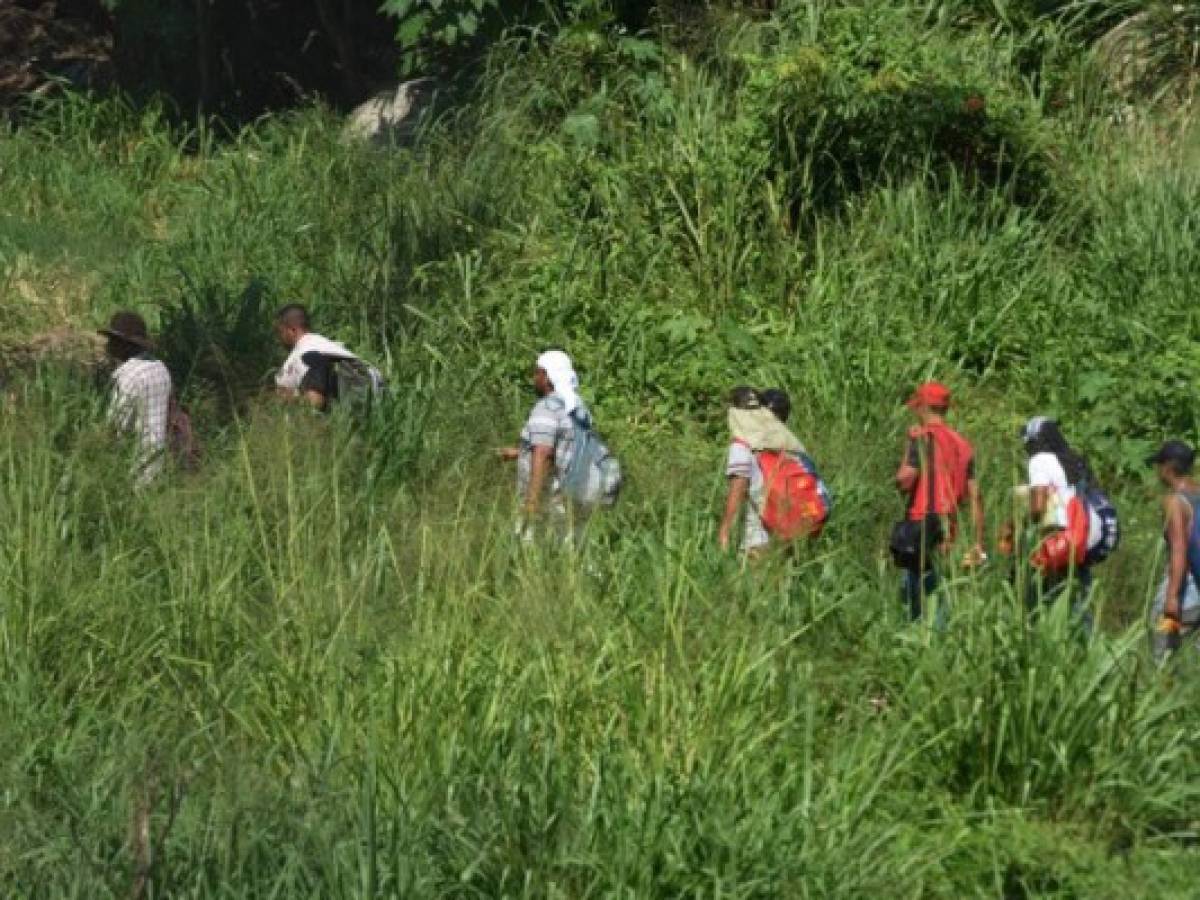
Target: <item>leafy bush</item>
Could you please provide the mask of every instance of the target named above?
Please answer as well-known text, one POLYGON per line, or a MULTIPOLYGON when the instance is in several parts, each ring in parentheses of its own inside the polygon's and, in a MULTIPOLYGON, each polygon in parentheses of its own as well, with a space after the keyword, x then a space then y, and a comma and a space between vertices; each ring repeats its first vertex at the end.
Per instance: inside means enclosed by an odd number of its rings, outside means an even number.
POLYGON ((1034 125, 1035 114, 1015 90, 949 39, 932 39, 914 29, 904 10, 883 4, 827 10, 814 30, 803 20, 796 26, 803 36, 785 38, 767 57, 747 56, 747 110, 756 123, 753 133, 760 153, 769 152, 775 177, 795 216, 805 216, 882 181, 919 175, 954 173, 969 184, 1009 192, 1017 203, 1030 206, 1044 200, 1050 184, 1048 150, 1034 125))

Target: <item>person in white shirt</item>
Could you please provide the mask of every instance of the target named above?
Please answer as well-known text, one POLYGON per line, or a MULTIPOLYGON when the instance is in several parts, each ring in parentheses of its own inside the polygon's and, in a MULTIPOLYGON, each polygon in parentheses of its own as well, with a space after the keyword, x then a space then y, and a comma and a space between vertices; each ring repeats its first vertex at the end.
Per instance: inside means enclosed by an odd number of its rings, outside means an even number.
POLYGON ((1035 570, 1031 579, 1027 599, 1031 606, 1052 601, 1073 584, 1076 590, 1076 607, 1085 603, 1092 584, 1091 571, 1086 561, 1080 561, 1077 556, 1095 548, 1102 538, 1103 527, 1097 512, 1087 504, 1073 503, 1095 479, 1086 459, 1068 444, 1057 422, 1047 417, 1039 416, 1029 420, 1022 429, 1021 438, 1028 457, 1028 484, 1018 489, 1019 494, 1027 498, 1031 524, 1036 527, 1040 542, 1032 557, 1035 570))
POLYGON ((121 311, 113 316, 108 327, 99 331, 107 340, 106 353, 120 364, 112 374, 108 419, 119 433, 130 436, 136 441, 136 451, 133 474, 137 486, 144 486, 154 480, 162 471, 167 449, 172 390, 171 378, 167 367, 153 356, 153 346, 144 319, 135 312, 121 311))
POLYGON ((383 390, 383 377, 376 368, 365 363, 342 344, 311 331, 310 317, 306 308, 299 304, 287 304, 276 314, 275 329, 280 344, 289 350, 289 354, 276 376, 277 394, 286 399, 302 399, 315 409, 326 411, 348 387, 340 382, 349 374, 362 383, 372 396, 383 390))

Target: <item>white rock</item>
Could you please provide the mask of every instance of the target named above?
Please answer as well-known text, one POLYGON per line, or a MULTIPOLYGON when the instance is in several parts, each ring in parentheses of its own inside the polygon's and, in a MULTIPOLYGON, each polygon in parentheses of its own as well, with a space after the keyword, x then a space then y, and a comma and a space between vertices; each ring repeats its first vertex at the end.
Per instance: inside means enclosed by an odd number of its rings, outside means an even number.
POLYGON ((381 146, 392 146, 408 142, 413 138, 435 98, 437 86, 433 78, 422 78, 401 83, 393 88, 379 92, 374 97, 355 108, 349 115, 343 129, 343 141, 365 141, 381 146))

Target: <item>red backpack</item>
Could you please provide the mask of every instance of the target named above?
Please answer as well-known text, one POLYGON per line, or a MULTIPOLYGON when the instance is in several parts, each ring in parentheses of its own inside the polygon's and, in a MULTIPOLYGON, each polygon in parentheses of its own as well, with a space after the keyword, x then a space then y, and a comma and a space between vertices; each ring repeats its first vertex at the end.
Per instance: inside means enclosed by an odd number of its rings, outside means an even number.
POLYGON ((755 455, 764 479, 764 501, 759 513, 764 526, 770 535, 782 541, 790 541, 800 537, 815 537, 819 535, 828 517, 832 503, 831 495, 812 462, 806 455, 773 451, 760 451, 755 455))

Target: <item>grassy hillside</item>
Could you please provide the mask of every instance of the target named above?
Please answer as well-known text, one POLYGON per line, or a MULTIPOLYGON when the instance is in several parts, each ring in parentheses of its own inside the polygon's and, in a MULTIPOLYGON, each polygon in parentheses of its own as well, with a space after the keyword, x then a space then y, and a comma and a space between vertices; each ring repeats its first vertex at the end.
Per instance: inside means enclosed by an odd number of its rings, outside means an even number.
POLYGON ((154 110, 79 98, 49 104, 0 140, 0 324, 6 346, 0 492, 0 714, 0 882, 12 896, 128 896, 150 849, 148 896, 1190 896, 1196 880, 1197 685, 1188 668, 1161 675, 1150 668, 1141 620, 1160 566, 1158 505, 1139 460, 1164 435, 1197 438, 1199 167, 1187 117, 1107 93, 1085 50, 1102 25, 994 18, 990 4, 825 4, 756 17, 714 12, 682 31, 641 39, 584 24, 496 46, 472 95, 412 149, 387 155, 339 143, 338 124, 318 108, 275 117, 228 139, 170 127, 154 110), (927 375, 948 380, 961 399, 956 419, 978 442, 992 525, 1002 520, 1022 462, 1015 429, 1031 413, 1055 414, 1119 499, 1127 540, 1099 575, 1097 637, 1081 643, 1061 610, 1028 627, 1001 566, 949 579, 954 625, 943 634, 905 623, 883 544, 900 505, 889 483, 904 432, 903 394, 927 375), (489 452, 515 435, 531 400, 525 378, 535 352, 553 344, 571 351, 604 430, 628 464, 630 489, 591 542, 588 564, 514 543, 512 477, 489 452), (748 571, 715 549, 727 388, 741 382, 787 386, 797 403, 796 426, 837 493, 836 519, 817 546, 748 571), (146 311, 206 440, 204 469, 133 498, 86 373, 25 352, 52 334, 99 325, 119 305, 146 311), (364 430, 277 409, 262 390, 282 355, 270 342, 269 311, 293 297, 311 304, 323 329, 385 362, 398 396, 364 430))

